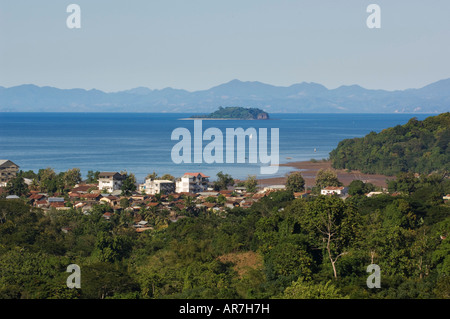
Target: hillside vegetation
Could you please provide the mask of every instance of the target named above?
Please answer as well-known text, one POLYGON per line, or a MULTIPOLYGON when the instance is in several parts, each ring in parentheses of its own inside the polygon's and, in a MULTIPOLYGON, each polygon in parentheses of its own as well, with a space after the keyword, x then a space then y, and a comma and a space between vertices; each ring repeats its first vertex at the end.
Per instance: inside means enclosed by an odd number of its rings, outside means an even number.
POLYGON ((339 169, 359 170, 364 173, 394 175, 403 172, 410 172, 426 174, 433 172, 450 172, 450 114, 448 112, 419 121, 415 118, 410 119, 408 123, 383 130, 379 133, 372 132, 362 138, 347 139, 340 142, 337 147, 329 154, 333 167, 339 169))

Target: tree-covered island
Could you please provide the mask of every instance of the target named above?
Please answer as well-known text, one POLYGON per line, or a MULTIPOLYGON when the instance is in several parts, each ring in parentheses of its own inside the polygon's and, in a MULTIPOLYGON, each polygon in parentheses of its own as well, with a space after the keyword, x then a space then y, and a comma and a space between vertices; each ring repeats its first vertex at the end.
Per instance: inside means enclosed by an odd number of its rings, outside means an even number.
POLYGON ((225 107, 220 106, 218 110, 214 112, 207 115, 194 115, 190 117, 196 119, 229 119, 250 120, 264 120, 269 119, 269 114, 257 108, 232 107, 225 107))

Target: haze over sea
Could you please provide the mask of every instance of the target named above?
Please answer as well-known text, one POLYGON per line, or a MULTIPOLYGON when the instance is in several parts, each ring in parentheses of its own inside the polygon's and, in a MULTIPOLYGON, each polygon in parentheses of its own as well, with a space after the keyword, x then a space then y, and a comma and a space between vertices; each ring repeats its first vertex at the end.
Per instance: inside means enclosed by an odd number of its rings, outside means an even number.
MULTIPOLYGON (((216 164, 174 164, 171 158, 172 147, 178 142, 171 140, 172 131, 180 126, 190 130, 192 137, 194 133, 194 121, 179 120, 193 114, 176 113, 0 113, 0 159, 10 159, 25 171, 32 170, 36 172, 42 168, 51 167, 57 172, 79 167, 84 179, 88 170, 99 171, 125 171, 135 174, 138 182, 142 182, 148 174, 154 171, 160 176, 167 173, 177 177, 181 176, 186 172, 203 172, 214 180, 218 171, 230 174, 234 179, 245 179, 249 174, 264 178, 282 176, 293 169, 289 167, 280 167, 275 175, 260 175, 260 164, 216 164)), ((203 131, 210 127, 218 127, 225 137, 226 128, 268 128, 268 150, 270 154, 270 128, 279 128, 279 141, 280 163, 328 158, 329 152, 337 146, 339 141, 349 138, 362 137, 372 131, 378 132, 386 128, 405 123, 414 116, 421 120, 434 114, 270 114, 271 120, 252 121, 248 120, 211 120, 203 121, 203 131)), ((204 141, 203 146, 207 145, 210 141, 204 141)))

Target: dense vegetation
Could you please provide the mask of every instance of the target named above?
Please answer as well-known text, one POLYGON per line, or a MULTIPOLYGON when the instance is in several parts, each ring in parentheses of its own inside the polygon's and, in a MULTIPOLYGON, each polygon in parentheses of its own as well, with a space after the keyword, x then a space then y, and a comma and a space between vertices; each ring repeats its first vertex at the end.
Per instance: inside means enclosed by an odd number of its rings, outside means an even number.
POLYGON ((305 199, 294 199, 292 191, 281 191, 270 193, 246 209, 237 207, 220 214, 192 205, 192 199, 186 198, 186 207, 179 213, 186 217, 170 223, 163 209, 142 210, 155 229, 139 233, 132 228, 133 212, 118 209, 110 220, 103 219, 103 213, 112 209, 106 205, 96 205, 90 214, 84 214, 75 209, 64 211, 51 210, 46 212, 30 206, 22 200, 0 200, 0 298, 450 298, 450 206, 442 200, 442 195, 450 192, 450 181, 440 175, 417 177, 406 175, 400 177, 390 187, 398 196, 387 194, 367 197, 357 191, 365 184, 354 185, 354 196, 344 200, 336 196, 311 196, 305 199), (81 289, 66 288, 67 267, 70 263, 80 265, 82 277, 81 289), (367 266, 374 263, 381 267, 381 288, 368 288, 366 282, 368 275, 367 266))
POLYGON ((218 110, 208 115, 195 115, 191 118, 205 118, 228 119, 248 119, 252 120, 257 119, 268 119, 269 115, 265 112, 257 108, 230 107, 224 108, 220 106, 218 110))
POLYGON ((450 113, 443 113, 433 117, 429 117, 422 121, 413 118, 406 124, 386 129, 378 133, 372 132, 362 138, 347 139, 340 142, 335 150, 330 153, 333 167, 340 169, 358 170, 364 173, 375 173, 389 175, 395 175, 401 172, 410 172, 427 174, 437 171, 450 172, 450 113))

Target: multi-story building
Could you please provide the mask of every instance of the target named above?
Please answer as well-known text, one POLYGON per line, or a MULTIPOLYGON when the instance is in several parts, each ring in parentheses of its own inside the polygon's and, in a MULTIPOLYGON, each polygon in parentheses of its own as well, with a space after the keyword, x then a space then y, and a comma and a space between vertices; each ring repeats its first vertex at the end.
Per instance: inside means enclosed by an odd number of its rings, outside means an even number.
POLYGON ((141 192, 145 192, 145 194, 152 195, 159 193, 163 194, 167 194, 174 193, 175 191, 175 184, 173 181, 167 180, 156 180, 152 179, 148 178, 150 179, 146 179, 144 184, 140 184, 139 187, 139 191, 141 192))
POLYGON ((209 180, 209 176, 207 176, 202 173, 186 173, 176 181, 176 192, 181 193, 185 192, 192 193, 205 192, 208 188, 209 180))
POLYGON ((123 175, 117 172, 101 172, 98 177, 98 182, 99 182, 98 186, 99 190, 105 190, 109 192, 110 193, 116 190, 120 190, 122 185, 123 180, 126 178, 126 175, 123 175))
POLYGON ((17 176, 17 173, 19 169, 19 166, 9 160, 0 160, 0 187, 5 187, 9 181, 17 176))

